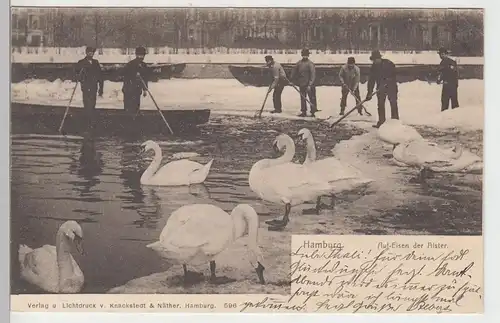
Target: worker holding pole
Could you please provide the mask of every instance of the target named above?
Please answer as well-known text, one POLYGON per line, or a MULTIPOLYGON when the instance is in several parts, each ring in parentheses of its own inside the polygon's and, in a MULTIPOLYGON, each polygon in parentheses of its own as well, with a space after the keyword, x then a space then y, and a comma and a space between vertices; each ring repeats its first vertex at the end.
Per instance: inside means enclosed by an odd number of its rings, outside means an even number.
MULTIPOLYGON (((347 98, 350 92, 354 92, 353 93, 358 102, 361 101, 359 88, 360 78, 360 71, 359 67, 355 65, 355 57, 349 57, 346 64, 342 66, 339 72, 339 77, 341 84, 342 88, 341 90, 340 115, 344 115, 347 102, 347 98)), ((359 106, 358 111, 359 114, 362 115, 362 106, 359 106)))
POLYGON ((135 116, 140 108, 141 94, 145 97, 147 96, 148 75, 149 70, 144 60, 146 53, 146 49, 143 47, 137 47, 135 52, 136 58, 132 60, 125 65, 123 73, 124 75, 122 90, 123 94, 124 110, 135 116))

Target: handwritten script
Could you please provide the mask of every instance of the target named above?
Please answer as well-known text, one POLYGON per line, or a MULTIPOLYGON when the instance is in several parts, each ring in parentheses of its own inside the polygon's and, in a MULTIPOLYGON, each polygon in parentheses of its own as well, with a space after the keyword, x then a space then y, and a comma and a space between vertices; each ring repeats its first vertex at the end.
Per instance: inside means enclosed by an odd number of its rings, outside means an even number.
POLYGON ((291 294, 287 297, 276 297, 266 296, 261 299, 243 302, 239 311, 331 312, 348 313, 477 313, 483 311, 483 280, 482 237, 384 236, 313 236, 300 235, 292 237, 291 274, 291 294))

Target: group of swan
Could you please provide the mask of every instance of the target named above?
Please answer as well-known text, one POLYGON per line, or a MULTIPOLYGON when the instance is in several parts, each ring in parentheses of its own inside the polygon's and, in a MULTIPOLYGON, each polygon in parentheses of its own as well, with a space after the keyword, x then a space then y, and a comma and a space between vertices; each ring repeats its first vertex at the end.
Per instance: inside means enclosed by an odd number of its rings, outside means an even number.
MULTIPOLYGON (((288 224, 291 207, 316 199, 316 211, 319 212, 321 197, 327 195, 331 196, 333 205, 336 194, 365 187, 374 181, 349 164, 344 164, 334 157, 317 160, 314 138, 310 130, 305 127, 298 132, 298 137, 307 144, 307 154, 303 164, 292 163, 296 146, 292 138, 285 134, 280 134, 273 143, 273 148, 284 154, 277 159, 261 159, 253 165, 249 174, 249 186, 262 200, 285 205, 284 218, 267 221, 273 228, 281 229, 288 224)), ((184 279, 188 280, 188 265, 196 266, 208 262, 210 266, 210 281, 216 281, 214 258, 241 237, 248 235, 249 258, 261 284, 265 284, 263 258, 258 243, 259 220, 256 212, 249 204, 239 204, 229 214, 217 206, 206 204, 194 204, 180 207, 171 214, 157 241, 146 246, 161 256, 183 265, 184 279)), ((19 248, 20 275, 23 279, 46 291, 54 293, 78 293, 84 285, 84 275, 71 253, 72 246, 82 254, 83 230, 76 221, 67 221, 61 225, 56 235, 56 247, 48 244, 34 250, 22 244, 19 248)), ((471 172, 483 170, 482 159, 457 145, 452 149, 446 149, 426 140, 414 128, 392 119, 385 122, 378 130, 378 137, 385 142, 393 145, 393 158, 398 165, 420 168, 420 180, 424 181, 427 169, 437 172, 471 172)), ((206 180, 214 159, 204 165, 185 159, 172 161, 160 168, 162 157, 160 146, 153 141, 149 140, 141 145, 143 152, 154 150, 155 157, 140 179, 142 185, 164 185, 169 186, 199 184, 206 180)))
MULTIPOLYGON (((256 272, 260 283, 265 285, 263 258, 258 243, 259 218, 256 212, 249 204, 240 204, 235 207, 230 214, 216 206, 208 204, 194 204, 180 207, 171 214, 157 241, 146 246, 156 252, 162 257, 183 265, 185 283, 189 281, 187 265, 199 265, 205 262, 210 264, 210 282, 217 282, 215 273, 216 265, 214 258, 226 249, 239 238, 247 235, 249 240, 246 246, 249 252, 249 259, 256 272)), ((71 254, 73 244, 79 252, 83 253, 82 241, 83 237, 83 230, 76 221, 67 221, 61 225, 56 235, 56 246, 46 245, 36 249, 32 249, 22 244, 19 249, 20 277, 46 291, 54 293, 77 293, 82 289, 84 282, 84 276, 79 266, 71 254)))
POLYGON ((280 152, 285 151, 281 157, 274 159, 262 159, 255 163, 250 170, 249 179, 249 186, 262 200, 285 205, 285 212, 283 218, 266 221, 274 229, 282 229, 288 224, 291 207, 311 200, 316 199, 316 211, 319 212, 321 196, 330 195, 333 201, 335 194, 343 191, 357 189, 374 181, 365 177, 351 166, 344 165, 337 159, 332 157, 321 160, 316 160, 316 150, 313 136, 308 129, 304 128, 299 131, 298 136, 307 142, 307 155, 303 164, 297 164, 292 162, 295 152, 295 144, 292 138, 285 134, 280 134, 273 143, 273 148, 280 152))
MULTIPOLYGON (((256 271, 261 284, 265 283, 263 272, 262 257, 257 242, 257 235, 259 223, 257 214, 251 206, 246 204, 241 204, 235 207, 230 215, 217 206, 206 204, 193 204, 184 206, 176 210, 170 215, 166 224, 161 233, 158 241, 146 246, 155 251, 162 257, 183 265, 185 282, 189 281, 187 265, 197 265, 201 263, 210 261, 211 281, 215 281, 215 262, 213 258, 224 250, 233 242, 247 233, 250 240, 248 244, 251 256, 251 261, 256 271)), ((204 182, 207 177, 213 162, 213 158, 205 165, 185 159, 172 161, 161 167, 162 153, 160 146, 153 141, 149 140, 141 145, 142 152, 153 150, 155 155, 153 160, 140 179, 142 185, 155 185, 170 186, 200 184, 204 182)))
MULTIPOLYGON (((258 230, 259 224, 257 212, 249 205, 245 204, 237 205, 230 214, 216 206, 208 204, 194 204, 181 207, 172 213, 161 233, 159 241, 146 245, 163 257, 184 265, 184 280, 188 280, 187 265, 198 265, 203 262, 210 262, 211 281, 216 280, 215 271, 216 264, 214 258, 242 236, 248 235, 249 239, 248 248, 251 262, 257 274, 260 283, 265 285, 263 260, 261 252, 258 246, 258 230)), ((70 253, 73 244, 79 252, 83 252, 82 246, 83 232, 79 224, 74 221, 67 221, 61 225, 56 235, 56 246, 45 245, 34 250, 24 245, 19 246, 19 259, 22 278, 46 291, 56 293, 77 293, 82 289, 84 281, 84 274, 70 253)), ((198 184, 205 181, 212 165, 213 159, 204 165, 185 159, 172 161, 160 168, 162 157, 160 146, 154 142, 149 140, 141 145, 141 154, 152 149, 155 153, 153 160, 140 179, 141 184, 169 186, 198 184)))
MULTIPOLYGON (((197 266, 203 263, 210 263, 210 281, 216 281, 215 269, 216 265, 214 258, 243 236, 248 235, 249 260, 256 273, 260 283, 265 285, 263 259, 258 243, 259 219, 255 210, 249 204, 239 204, 229 214, 220 208, 210 204, 193 204, 180 207, 171 214, 157 241, 146 246, 162 257, 183 265, 185 282, 189 280, 188 265, 197 266)), ((276 227, 284 227, 288 222, 291 207, 317 198, 316 208, 319 212, 320 196, 327 195, 334 197, 336 193, 369 184, 372 180, 365 178, 352 167, 345 166, 332 157, 316 161, 316 149, 313 136, 309 130, 304 128, 299 131, 299 137, 307 142, 307 157, 302 165, 291 162, 295 154, 295 144, 292 138, 285 134, 279 135, 272 145, 275 149, 286 152, 278 159, 263 159, 254 164, 249 175, 249 183, 252 190, 261 198, 267 201, 285 204, 285 214, 282 220, 272 220, 267 222, 276 227)), ((67 221, 61 225, 56 235, 56 247, 47 245, 33 250, 22 244, 19 249, 19 259, 22 278, 46 291, 57 293, 76 293, 82 289, 84 281, 83 273, 70 253, 73 245, 82 252, 83 231, 79 224, 74 221, 67 221)), ((153 160, 141 178, 141 185, 186 185, 202 183, 208 175, 213 159, 204 165, 184 159, 173 161, 160 168, 162 153, 158 144, 152 141, 147 141, 141 145, 142 152, 152 150, 156 153, 153 160)))
POLYGON ((399 120, 395 119, 391 119, 382 124, 378 130, 377 136, 384 142, 394 145, 392 153, 395 163, 400 166, 420 168, 420 172, 418 178, 419 182, 424 183, 429 170, 436 172, 480 172, 483 167, 482 159, 478 156, 470 152, 463 149, 461 145, 457 144, 451 149, 442 147, 435 143, 425 139, 412 127, 404 124, 399 120))

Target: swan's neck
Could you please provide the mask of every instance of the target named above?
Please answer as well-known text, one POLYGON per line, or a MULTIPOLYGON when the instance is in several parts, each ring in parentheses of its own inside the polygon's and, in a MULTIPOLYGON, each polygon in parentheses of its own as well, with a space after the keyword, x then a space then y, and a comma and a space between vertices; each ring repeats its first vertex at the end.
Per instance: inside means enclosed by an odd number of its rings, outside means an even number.
POLYGON ((58 232, 56 239, 56 249, 57 261, 59 273, 58 277, 59 279, 59 290, 63 287, 67 279, 73 277, 74 269, 71 254, 71 245, 68 237, 62 232, 58 232))
POLYGON ((295 145, 292 139, 288 138, 286 141, 285 146, 285 153, 281 156, 278 158, 272 160, 271 159, 270 166, 273 166, 291 162, 295 154, 295 145))
POLYGON ((233 221, 235 228, 235 239, 244 235, 248 234, 248 248, 252 255, 252 264, 255 268, 257 266, 257 262, 262 262, 262 256, 260 250, 258 246, 258 231, 259 225, 258 216, 256 212, 250 206, 246 205, 239 205, 233 212, 233 221))
POLYGON ((248 227, 247 222, 243 215, 239 213, 238 213, 233 216, 234 236, 235 240, 243 236, 248 233, 248 227))
POLYGON ((314 162, 316 159, 316 149, 314 139, 311 134, 311 136, 307 137, 306 141, 307 145, 307 152, 305 160, 305 162, 314 162))
POLYGON ((142 175, 141 177, 141 181, 143 181, 149 179, 154 176, 155 172, 157 171, 161 164, 162 158, 162 153, 161 148, 157 145, 155 145, 154 150, 155 154, 153 160, 149 166, 146 170, 142 175))

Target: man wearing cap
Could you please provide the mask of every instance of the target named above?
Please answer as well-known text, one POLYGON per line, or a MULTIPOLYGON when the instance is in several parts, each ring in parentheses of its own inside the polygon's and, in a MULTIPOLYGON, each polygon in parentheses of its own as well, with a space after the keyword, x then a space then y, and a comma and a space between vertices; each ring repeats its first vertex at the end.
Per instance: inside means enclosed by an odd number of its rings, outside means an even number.
POLYGON ((101 98, 103 94, 103 79, 102 72, 99 61, 93 58, 96 49, 91 47, 86 47, 86 57, 77 62, 76 67, 77 80, 80 81, 84 108, 88 121, 91 125, 93 115, 96 105, 97 93, 101 98))
POLYGON ((287 77, 283 68, 279 63, 275 62, 271 55, 267 55, 265 58, 266 64, 271 70, 273 77, 273 81, 268 91, 269 93, 274 89, 273 95, 273 99, 274 111, 271 111, 271 113, 282 113, 282 107, 281 96, 284 88, 288 83, 287 77))
POLYGON ((122 90, 124 97, 124 107, 125 111, 135 114, 140 108, 140 100, 141 92, 144 97, 147 95, 148 75, 148 68, 144 61, 146 50, 144 47, 137 47, 135 53, 137 57, 126 64, 123 71, 123 85, 122 90))
MULTIPOLYGON (((359 88, 360 76, 360 71, 359 67, 355 65, 355 57, 349 57, 346 64, 342 66, 339 72, 339 78, 341 83, 342 89, 342 95, 340 105, 341 108, 340 115, 344 115, 345 110, 347 103, 347 98, 350 92, 353 92, 356 98, 361 101, 359 88)), ((362 115, 362 106, 359 106, 358 111, 359 114, 362 115)))
POLYGON ((391 119, 399 119, 398 102, 397 104, 398 94, 398 88, 396 76, 396 68, 394 63, 387 59, 382 58, 381 53, 377 50, 373 50, 370 59, 373 63, 370 69, 369 76, 366 100, 369 101, 372 97, 375 84, 377 85, 377 89, 378 121, 373 127, 378 128, 386 121, 385 112, 385 104, 387 98, 389 100, 391 108, 391 119))
POLYGON ((310 54, 308 49, 303 49, 301 52, 302 59, 298 61, 292 72, 291 78, 295 84, 297 84, 299 87, 301 95, 301 112, 298 116, 302 117, 306 117, 307 107, 305 97, 308 96, 310 101, 313 104, 310 108, 311 112, 311 116, 314 117, 317 110, 316 91, 314 83, 315 83, 315 66, 313 62, 308 59, 310 54))
POLYGON ((458 69, 456 61, 452 59, 448 56, 448 50, 444 48, 440 48, 438 52, 441 59, 439 70, 440 73, 438 77, 437 84, 443 84, 442 88, 441 103, 441 111, 448 110, 450 101, 452 109, 459 107, 458 98, 458 69))

